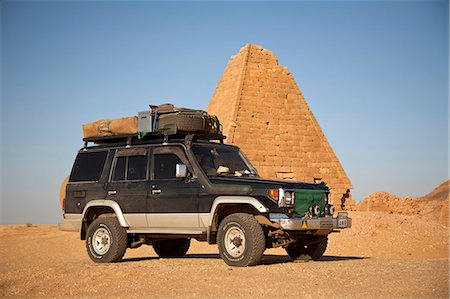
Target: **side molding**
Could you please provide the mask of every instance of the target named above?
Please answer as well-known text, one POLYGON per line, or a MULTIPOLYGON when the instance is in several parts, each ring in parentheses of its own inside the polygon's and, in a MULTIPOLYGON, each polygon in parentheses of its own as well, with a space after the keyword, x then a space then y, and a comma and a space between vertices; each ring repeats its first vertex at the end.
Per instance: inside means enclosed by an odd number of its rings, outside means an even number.
POLYGON ((262 213, 264 213, 268 212, 267 208, 256 199, 252 197, 248 196, 218 196, 214 201, 210 213, 209 223, 208 223, 210 228, 211 227, 214 216, 218 206, 221 204, 247 204, 252 206, 257 210, 262 213))
POLYGON ((82 214, 82 219, 84 220, 85 219, 85 215, 88 210, 93 207, 109 207, 113 209, 121 226, 124 227, 129 227, 129 226, 123 215, 122 211, 120 207, 117 203, 117 202, 110 200, 91 200, 85 207, 82 214))

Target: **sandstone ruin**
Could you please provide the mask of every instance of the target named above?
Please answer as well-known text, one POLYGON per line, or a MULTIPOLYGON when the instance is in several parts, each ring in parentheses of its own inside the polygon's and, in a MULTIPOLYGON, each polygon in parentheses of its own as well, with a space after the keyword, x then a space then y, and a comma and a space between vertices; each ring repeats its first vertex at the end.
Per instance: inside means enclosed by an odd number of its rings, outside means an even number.
POLYGON ((278 64, 278 59, 272 52, 257 45, 246 44, 237 55, 231 57, 210 101, 207 111, 218 116, 222 123, 224 133, 227 137, 226 142, 241 147, 262 177, 269 178, 310 182, 325 182, 330 187, 332 202, 335 206, 351 208, 354 204, 350 195, 351 183, 337 157, 333 151, 293 77, 287 68, 278 64))
POLYGON ((409 196, 401 197, 385 192, 375 192, 371 194, 358 204, 356 208, 359 211, 372 211, 385 212, 393 214, 416 215, 423 217, 423 218, 437 221, 445 225, 449 225, 449 210, 450 188, 450 182, 448 180, 437 187, 431 192, 422 197, 414 198, 409 196))

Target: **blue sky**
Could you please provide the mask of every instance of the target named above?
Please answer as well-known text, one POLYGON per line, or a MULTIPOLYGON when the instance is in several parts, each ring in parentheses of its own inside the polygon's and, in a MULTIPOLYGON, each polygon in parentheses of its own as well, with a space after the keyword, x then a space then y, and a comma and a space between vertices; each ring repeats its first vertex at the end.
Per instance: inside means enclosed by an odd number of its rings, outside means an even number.
POLYGON ((247 43, 259 44, 275 53, 281 64, 289 68, 354 185, 353 196, 358 202, 374 191, 386 191, 402 196, 422 196, 448 178, 449 22, 449 1, 400 1, 204 2, 106 2, 54 2, 2 1, 1 6, 1 206, 0 223, 56 223, 61 217, 58 196, 60 182, 69 173, 77 151, 82 145, 81 124, 102 118, 112 118, 138 114, 150 104, 171 102, 179 106, 205 109, 230 56, 235 54, 247 43))

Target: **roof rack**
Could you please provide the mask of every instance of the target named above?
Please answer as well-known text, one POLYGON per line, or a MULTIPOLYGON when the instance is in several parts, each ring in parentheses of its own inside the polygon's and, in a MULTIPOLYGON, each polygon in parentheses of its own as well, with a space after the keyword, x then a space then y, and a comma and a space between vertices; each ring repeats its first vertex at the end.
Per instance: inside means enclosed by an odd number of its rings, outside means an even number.
POLYGON ((194 142, 198 140, 206 141, 210 141, 217 140, 221 143, 226 139, 226 136, 219 134, 203 134, 189 133, 181 134, 183 133, 169 134, 159 134, 151 133, 144 136, 140 136, 137 134, 119 135, 96 137, 83 138, 84 144, 84 148, 87 148, 88 143, 92 142, 96 144, 103 145, 121 143, 126 143, 127 146, 131 146, 133 142, 138 140, 143 142, 152 140, 156 141, 160 140, 164 143, 169 143, 170 139, 184 139, 187 141, 194 142))

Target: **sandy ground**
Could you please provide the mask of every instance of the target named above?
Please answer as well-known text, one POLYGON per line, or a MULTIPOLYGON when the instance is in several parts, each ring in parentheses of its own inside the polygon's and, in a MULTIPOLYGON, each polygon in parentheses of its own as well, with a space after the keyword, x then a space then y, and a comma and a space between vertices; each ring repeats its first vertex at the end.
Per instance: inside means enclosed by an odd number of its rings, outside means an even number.
POLYGON ((123 262, 112 264, 94 264, 87 256, 83 242, 79 240, 77 233, 59 231, 55 225, 39 225, 28 227, 24 225, 0 226, 0 297, 28 298, 49 297, 101 297, 210 298, 276 298, 283 297, 318 298, 331 297, 400 297, 449 298, 448 226, 415 217, 371 212, 352 212, 353 228, 331 235, 328 248, 322 260, 311 262, 293 262, 281 248, 267 250, 262 265, 245 268, 231 268, 220 259, 216 246, 193 241, 187 257, 174 259, 159 259, 149 245, 127 251, 123 262))

